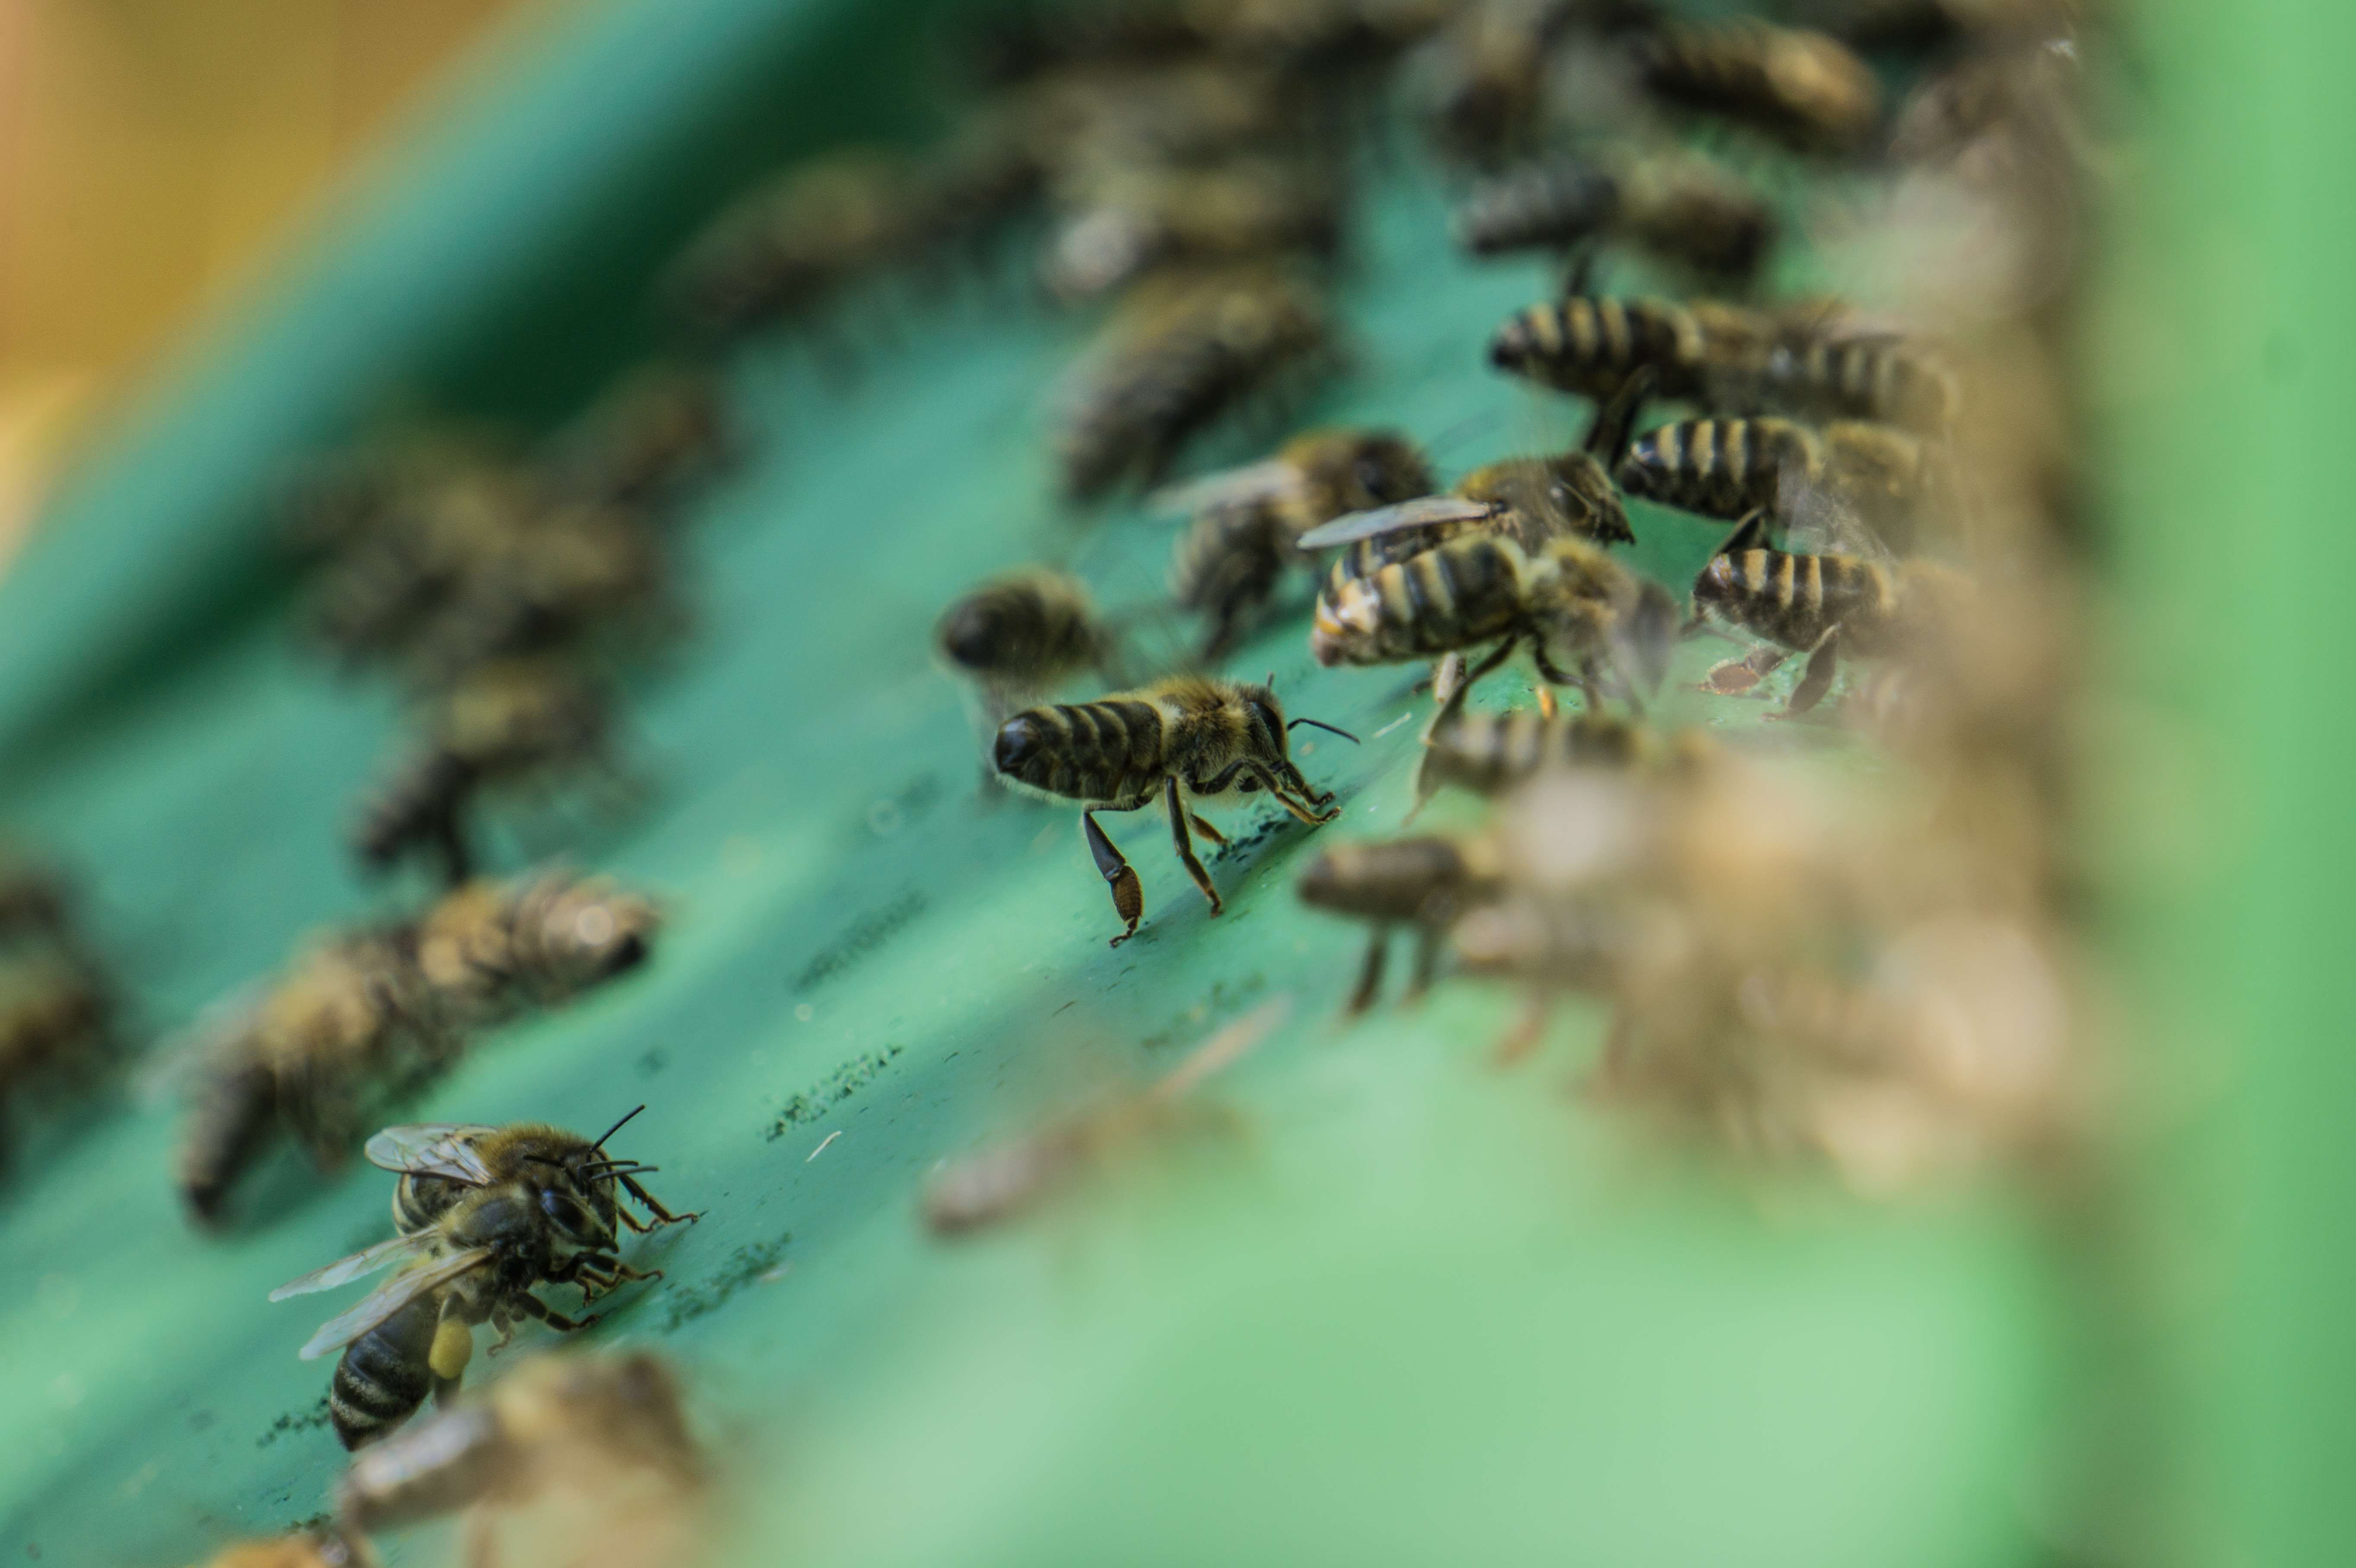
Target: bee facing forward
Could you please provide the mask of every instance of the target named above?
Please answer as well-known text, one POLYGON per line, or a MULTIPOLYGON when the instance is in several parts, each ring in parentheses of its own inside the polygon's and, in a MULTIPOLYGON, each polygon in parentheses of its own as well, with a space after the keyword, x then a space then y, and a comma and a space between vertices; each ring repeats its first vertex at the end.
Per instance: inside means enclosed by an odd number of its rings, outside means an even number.
POLYGON ((1216 916, 1223 902, 1192 846, 1190 827, 1220 844, 1226 838, 1194 811, 1194 806, 1248 803, 1264 792, 1300 821, 1314 826, 1332 819, 1333 794, 1315 792, 1289 757, 1288 730, 1303 722, 1355 739, 1314 719, 1295 719, 1288 725, 1272 688, 1240 681, 1180 677, 1092 702, 1031 709, 1008 720, 995 738, 994 763, 1000 775, 1014 786, 1052 798, 1079 801, 1086 840, 1126 928, 1110 942, 1116 947, 1134 934, 1144 910, 1141 880, 1096 820, 1096 812, 1143 810, 1159 795, 1165 805, 1176 854, 1216 916))
POLYGON ((271 1300, 334 1288, 395 1264, 400 1271, 351 1310, 324 1325, 300 1352, 305 1360, 344 1349, 331 1384, 328 1407, 338 1438, 350 1449, 381 1437, 414 1413, 430 1392, 444 1399, 455 1391, 472 1355, 472 1327, 488 1322, 507 1343, 520 1318, 535 1318, 568 1333, 598 1319, 599 1313, 579 1321, 555 1312, 531 1293, 540 1283, 573 1285, 587 1303, 631 1280, 660 1277, 634 1269, 618 1257, 617 1220, 638 1231, 696 1217, 669 1214, 632 1179, 649 1168, 602 1156, 601 1145, 534 1124, 515 1128, 429 1125, 389 1129, 369 1140, 369 1158, 386 1168, 450 1185, 454 1190, 412 1205, 420 1227, 298 1278, 271 1293, 271 1300), (614 1195, 617 1181, 655 1216, 650 1225, 629 1214, 614 1195))
MULTIPOLYGON (((485 1547, 484 1532, 502 1524, 530 1531, 541 1550, 551 1529, 595 1547, 574 1556, 560 1551, 544 1559, 637 1565, 679 1563, 709 1470, 705 1456, 689 1431, 676 1375, 667 1362, 647 1350, 609 1355, 547 1354, 532 1357, 489 1388, 371 1445, 356 1457, 337 1487, 337 1517, 349 1531, 386 1531, 475 1507, 469 1535, 485 1547), (529 1520, 517 1515, 542 1504, 529 1520)), ((484 1550, 474 1561, 490 1563, 494 1554, 484 1550)))
POLYGON ((1695 581, 1694 600, 1697 613, 1713 613, 1810 658, 1785 709, 1792 714, 1812 709, 1831 688, 1840 650, 1870 656, 1902 652, 1910 641, 1936 627, 1956 624, 1968 609, 1970 581, 1953 569, 1919 560, 1887 565, 1855 555, 1799 555, 1767 548, 1763 514, 1754 513, 1738 528, 1695 581))

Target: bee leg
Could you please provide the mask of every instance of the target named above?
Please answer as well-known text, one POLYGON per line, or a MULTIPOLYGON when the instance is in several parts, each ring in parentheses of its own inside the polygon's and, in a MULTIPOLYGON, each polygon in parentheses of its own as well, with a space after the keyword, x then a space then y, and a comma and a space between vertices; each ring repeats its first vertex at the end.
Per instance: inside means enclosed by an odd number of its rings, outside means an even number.
MULTIPOLYGON (((1311 805, 1296 800, 1280 781, 1262 764, 1254 762, 1247 764, 1248 769, 1271 796, 1297 819, 1309 826, 1319 826, 1341 815, 1338 807, 1320 813, 1314 805, 1333 800, 1330 791, 1321 797, 1311 796, 1311 805)), ((1305 787, 1301 793, 1304 795, 1311 795, 1305 787)))
POLYGON ((1461 652, 1450 652, 1434 664, 1430 681, 1431 688, 1436 703, 1444 708, 1450 705, 1467 683, 1465 661, 1461 652))
POLYGON ((1214 916, 1223 913, 1223 904, 1207 871, 1194 850, 1187 825, 1188 813, 1183 805, 1177 778, 1173 773, 1165 780, 1164 795, 1175 852, 1191 878, 1208 901, 1214 916))
POLYGON ((1783 711, 1783 716, 1790 717, 1809 711, 1818 705, 1831 687, 1837 669, 1838 625, 1827 630, 1811 651, 1807 665, 1783 711))
MULTIPOLYGON (((617 1179, 633 1198, 654 1215, 658 1224, 695 1221, 701 1217, 701 1211, 678 1214, 669 1211, 639 1184, 627 1175, 618 1175, 617 1179)), ((637 1226, 642 1231, 652 1229, 648 1226, 637 1226)))
POLYGON ((453 801, 444 805, 436 813, 429 831, 429 841, 448 887, 456 888, 472 879, 474 859, 462 819, 459 803, 453 801))
POLYGON ((1558 703, 1550 686, 1541 686, 1536 693, 1537 706, 1543 720, 1549 722, 1557 718, 1558 711, 1558 703))
MULTIPOLYGON (((518 1292, 513 1298, 514 1305, 523 1315, 538 1318, 559 1332, 575 1332, 588 1328, 606 1316, 602 1312, 593 1313, 576 1320, 556 1312, 528 1292, 518 1292)), ((491 1353, 496 1354, 512 1337, 512 1329, 509 1328, 491 1353)))
POLYGON ((1453 720, 1461 711, 1472 686, 1508 659, 1517 645, 1517 639, 1509 636, 1504 640, 1476 666, 1466 671, 1437 709, 1422 732, 1421 740, 1428 745, 1432 736, 1444 724, 1453 720))
POLYGON ((1345 1016, 1355 1016, 1365 1012, 1372 1004, 1379 988, 1386 965, 1389 934, 1387 927, 1377 923, 1371 934, 1358 983, 1345 1007, 1345 1016))
POLYGON ((1085 837, 1098 869, 1109 886, 1117 914, 1126 922, 1125 931, 1109 940, 1109 945, 1118 946, 1134 935, 1142 912, 1141 883, 1127 859, 1102 831, 1092 808, 1082 812, 1085 837))
POLYGON ((1520 1015, 1497 1043, 1493 1053, 1493 1064, 1501 1068, 1512 1065, 1526 1058, 1539 1043, 1547 1019, 1548 1002, 1544 991, 1533 988, 1528 994, 1520 1015))
POLYGON ((1226 835, 1209 822, 1190 811, 1187 816, 1194 831, 1202 835, 1215 844, 1225 848, 1229 842, 1226 835))
POLYGON ((1429 989, 1434 978, 1446 922, 1428 919, 1418 923, 1417 929, 1415 963, 1407 994, 1408 1000, 1419 999, 1429 989))

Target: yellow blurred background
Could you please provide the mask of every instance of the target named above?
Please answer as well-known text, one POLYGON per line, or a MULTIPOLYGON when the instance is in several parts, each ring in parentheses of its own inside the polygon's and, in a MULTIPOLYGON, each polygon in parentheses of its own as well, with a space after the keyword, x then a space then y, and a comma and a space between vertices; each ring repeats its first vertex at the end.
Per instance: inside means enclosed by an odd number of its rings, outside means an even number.
POLYGON ((14 555, 52 476, 76 440, 185 325, 224 296, 283 240, 432 73, 505 14, 557 0, 0 0, 0 562, 14 555))

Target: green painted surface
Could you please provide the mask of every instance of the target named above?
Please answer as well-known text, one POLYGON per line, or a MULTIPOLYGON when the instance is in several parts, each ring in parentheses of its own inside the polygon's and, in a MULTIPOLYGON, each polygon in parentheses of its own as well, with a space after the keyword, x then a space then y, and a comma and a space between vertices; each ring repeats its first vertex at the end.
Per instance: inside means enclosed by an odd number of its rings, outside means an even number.
MULTIPOLYGON (((1146 879, 1147 927, 1123 949, 1070 813, 978 798, 959 693, 928 664, 924 631, 944 600, 983 573, 1028 558, 1070 562, 1116 605, 1157 594, 1173 525, 1122 513, 1085 528, 1047 505, 1044 399, 1083 327, 982 295, 915 310, 887 291, 857 309, 896 331, 850 387, 829 390, 791 345, 762 348, 737 373, 757 451, 701 505, 688 544, 698 631, 635 692, 632 756, 657 793, 638 815, 578 826, 577 852, 666 896, 673 922, 650 969, 586 1005, 499 1035, 415 1107, 419 1119, 545 1118, 586 1127, 648 1099, 626 1148, 664 1166, 658 1191, 711 1217, 650 1248, 670 1274, 599 1333, 672 1352, 748 1486, 736 1560, 887 1563, 1548 1561, 1607 1563, 1997 1563, 2027 1561, 2051 1521, 2054 1363, 2066 1316, 2030 1207, 2004 1191, 1893 1208, 1690 1168, 1569 1093, 1593 1020, 1566 1020, 1541 1062, 1502 1075, 1484 1062, 1508 1000, 1451 981, 1422 1009, 1337 1028, 1361 933, 1297 909, 1288 886, 1314 835, 1285 826, 1214 865, 1229 912, 1211 921, 1149 824, 1115 824, 1146 879), (1155 1072, 1223 1019, 1278 992, 1296 997, 1292 1021, 1215 1088, 1228 1130, 1138 1158, 1023 1226, 945 1249, 916 1224, 916 1188, 933 1163, 1100 1088, 1155 1072)), ((0 1299, 7 1358, 0 1427, 0 1560, 167 1564, 316 1512, 341 1456, 314 1413, 327 1371, 292 1354, 331 1303, 264 1304, 270 1285, 383 1233, 386 1177, 273 1175, 268 1221, 224 1242, 188 1233, 165 1187, 171 1108, 125 1104, 57 1138, 0 1200, 0 1246, 29 1284, 0 1299)), ((90 870, 99 934, 160 1027, 273 965, 304 927, 396 896, 359 883, 334 848, 346 811, 392 734, 388 695, 337 683, 294 646, 278 598, 228 603, 159 576, 131 608, 206 627, 170 665, 27 740, 44 704, 109 671, 103 649, 35 666, 14 703, 13 817, 90 870)), ((1408 161, 1382 176, 1345 303, 1356 376, 1306 412, 1454 434, 1447 466, 1568 437, 1581 411, 1505 384, 1480 364, 1486 330, 1544 285, 1537 269, 1471 269, 1445 250, 1440 192, 1408 161)), ((1329 833, 1389 831, 1406 808, 1413 738, 1404 672, 1317 671, 1293 621, 1255 641, 1233 667, 1275 671, 1290 706, 1367 733, 1362 751, 1321 736, 1303 766, 1348 806, 1329 833)), ((79 494, 143 497, 142 526, 220 529, 207 551, 236 552, 236 491, 272 453, 248 446, 202 516, 175 511, 156 449, 130 453, 79 494)), ((1675 579, 1697 563, 1710 530, 1640 508, 1638 560, 1675 579)), ((105 571, 60 532, 35 585, 94 593, 105 571)), ((214 368, 226 396, 280 397, 283 361, 262 352, 214 368)), ((431 1530, 391 1542, 394 1563, 431 1561, 431 1530)))

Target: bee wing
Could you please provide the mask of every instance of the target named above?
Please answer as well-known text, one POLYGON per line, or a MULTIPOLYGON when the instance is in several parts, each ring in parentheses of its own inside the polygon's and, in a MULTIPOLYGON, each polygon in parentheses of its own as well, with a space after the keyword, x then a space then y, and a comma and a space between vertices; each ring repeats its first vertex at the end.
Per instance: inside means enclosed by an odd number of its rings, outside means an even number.
POLYGON ((369 1161, 381 1168, 402 1173, 439 1176, 478 1186, 489 1184, 494 1179, 474 1146, 477 1138, 497 1130, 486 1125, 456 1124, 419 1124, 385 1128, 369 1138, 363 1150, 369 1161))
POLYGON ((333 1289, 402 1259, 405 1253, 421 1253, 433 1243, 431 1232, 394 1237, 301 1276, 273 1290, 267 1298, 274 1303, 295 1296, 333 1289))
POLYGON ((438 1262, 416 1266, 393 1277, 351 1309, 323 1325, 297 1354, 300 1360, 316 1360, 359 1338, 426 1293, 490 1262, 495 1255, 490 1248, 471 1248, 438 1262))
POLYGON ((1435 495, 1343 516, 1307 532, 1296 542, 1304 550, 1319 549, 1408 528, 1449 522, 1485 520, 1501 510, 1495 503, 1435 495))
POLYGON ((1159 514, 1194 514, 1274 498, 1299 488, 1301 474, 1294 464, 1280 459, 1269 459, 1154 491, 1148 498, 1148 508, 1159 514))

